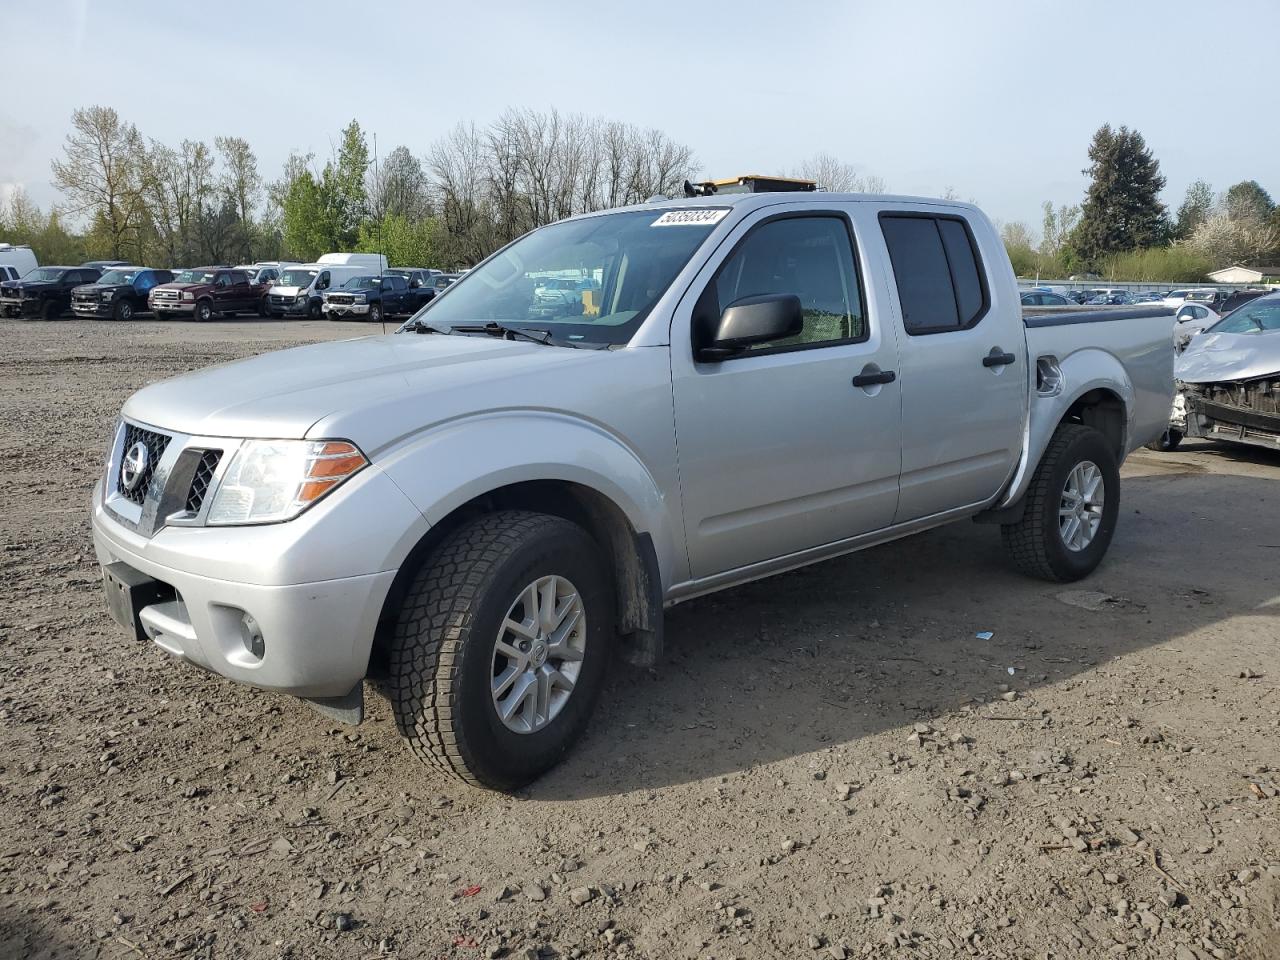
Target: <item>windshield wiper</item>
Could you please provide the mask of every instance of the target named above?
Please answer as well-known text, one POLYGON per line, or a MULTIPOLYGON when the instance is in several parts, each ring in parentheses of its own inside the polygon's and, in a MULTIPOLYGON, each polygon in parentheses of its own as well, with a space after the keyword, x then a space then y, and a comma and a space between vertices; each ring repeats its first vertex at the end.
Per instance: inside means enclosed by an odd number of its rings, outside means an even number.
POLYGON ((405 323, 403 330, 411 330, 418 333, 449 333, 449 328, 434 326, 424 319, 411 319, 405 323))
POLYGON ((572 347, 576 348, 577 344, 559 340, 552 335, 550 331, 536 328, 522 328, 489 320, 486 324, 464 325, 452 325, 450 332, 473 333, 482 333, 506 339, 520 338, 545 345, 572 347))

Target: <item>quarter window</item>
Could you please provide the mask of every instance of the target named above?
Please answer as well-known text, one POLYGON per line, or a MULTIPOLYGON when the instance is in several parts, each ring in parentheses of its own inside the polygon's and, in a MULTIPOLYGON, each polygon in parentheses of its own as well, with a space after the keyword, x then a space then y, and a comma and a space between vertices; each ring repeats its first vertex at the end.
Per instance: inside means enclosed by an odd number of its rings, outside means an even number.
POLYGON ((764 223, 753 230, 721 266, 707 293, 714 296, 715 314, 712 325, 729 305, 743 298, 767 294, 794 294, 800 299, 804 314, 803 330, 795 337, 758 345, 751 352, 759 353, 867 339, 867 326, 850 234, 845 219, 835 216, 788 217, 764 223))
POLYGON ((987 298, 980 265, 969 230, 961 219, 950 217, 884 214, 880 219, 893 268, 906 331, 911 336, 967 329, 980 321, 986 310, 987 298))

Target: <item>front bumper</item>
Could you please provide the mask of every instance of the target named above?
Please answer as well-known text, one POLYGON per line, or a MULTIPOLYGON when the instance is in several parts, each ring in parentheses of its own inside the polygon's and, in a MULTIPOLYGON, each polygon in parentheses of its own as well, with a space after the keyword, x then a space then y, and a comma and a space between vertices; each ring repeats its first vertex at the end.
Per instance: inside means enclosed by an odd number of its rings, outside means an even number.
POLYGON ((104 317, 113 315, 115 301, 83 301, 73 300, 71 307, 74 314, 84 316, 104 317))
POLYGON ((0 309, 6 317, 34 317, 39 316, 41 309, 46 301, 38 298, 5 298, 0 301, 0 309))
POLYGON ((425 531, 426 522, 382 472, 368 468, 321 503, 287 523, 237 527, 165 526, 149 537, 123 524, 104 501, 102 480, 95 486, 92 513, 93 540, 99 565, 122 564, 159 582, 164 598, 138 612, 143 633, 169 654, 229 679, 261 688, 308 698, 342 697, 366 675, 374 634, 400 558, 425 531), (246 613, 256 624, 261 641, 257 648, 245 622, 246 613))
POLYGON ((331 317, 344 317, 349 315, 356 316, 366 316, 369 312, 369 305, 356 303, 352 304, 336 304, 325 302, 322 306, 322 312, 331 317))
POLYGON ((194 316, 195 300, 192 301, 150 301, 148 305, 151 312, 157 317, 174 316, 194 316))
POLYGON ((305 316, 309 314, 310 308, 310 300, 304 300, 300 303, 291 299, 284 303, 278 302, 274 299, 269 297, 267 303, 267 309, 273 315, 296 316, 305 316))
POLYGON ((1243 443, 1273 449, 1280 449, 1280 413, 1261 410, 1213 400, 1193 394, 1186 398, 1186 436, 1243 443))

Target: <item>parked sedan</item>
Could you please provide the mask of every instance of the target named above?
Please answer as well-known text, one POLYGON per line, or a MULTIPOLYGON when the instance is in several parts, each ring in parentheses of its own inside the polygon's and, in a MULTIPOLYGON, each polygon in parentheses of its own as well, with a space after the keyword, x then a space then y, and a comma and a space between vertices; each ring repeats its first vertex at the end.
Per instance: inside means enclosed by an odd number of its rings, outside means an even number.
POLYGON ((1221 314, 1210 308, 1201 304, 1186 302, 1175 313, 1174 340, 1177 351, 1182 352, 1193 338, 1203 332, 1221 319, 1221 314))
POLYGON ((1075 302, 1066 297, 1052 292, 1036 291, 1028 291, 1021 294, 1021 302, 1023 306, 1076 306, 1075 302))

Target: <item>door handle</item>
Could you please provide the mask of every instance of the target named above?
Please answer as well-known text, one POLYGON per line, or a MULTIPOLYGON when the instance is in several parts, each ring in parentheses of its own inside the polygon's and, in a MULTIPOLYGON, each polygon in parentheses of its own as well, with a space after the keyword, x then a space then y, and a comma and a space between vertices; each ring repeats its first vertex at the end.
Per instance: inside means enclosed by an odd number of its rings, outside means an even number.
POLYGON ((1014 353, 1000 352, 998 348, 993 348, 991 352, 982 359, 983 366, 988 368, 1013 364, 1016 360, 1014 353))
POLYGON ((893 383, 896 379, 896 373, 893 371, 879 371, 869 373, 865 372, 854 376, 852 379, 852 385, 856 387, 863 387, 893 383))

